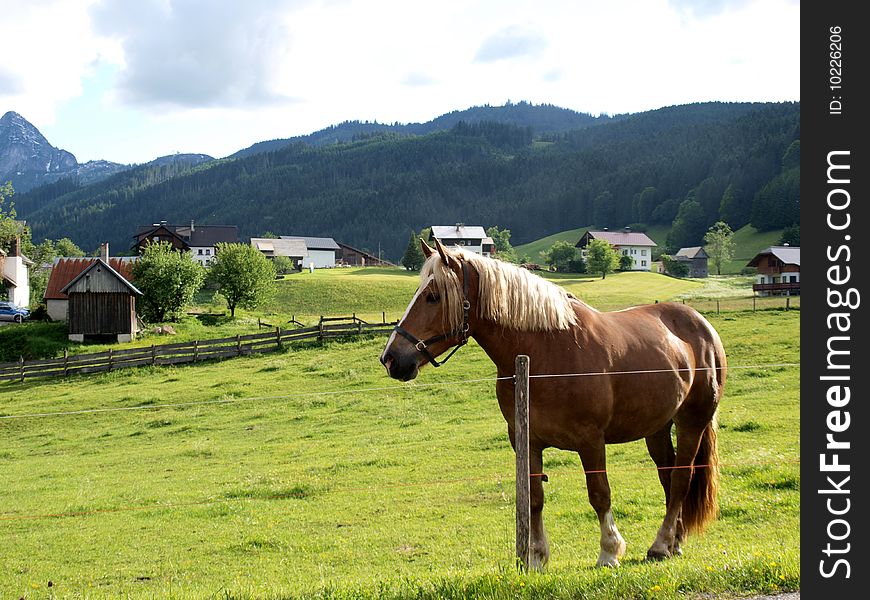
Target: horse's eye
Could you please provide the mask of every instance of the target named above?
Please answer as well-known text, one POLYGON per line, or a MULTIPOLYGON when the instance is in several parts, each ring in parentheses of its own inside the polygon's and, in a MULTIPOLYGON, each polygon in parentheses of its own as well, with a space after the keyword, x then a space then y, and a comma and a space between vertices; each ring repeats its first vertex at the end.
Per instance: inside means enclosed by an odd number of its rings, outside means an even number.
POLYGON ((429 293, 426 298, 426 302, 430 304, 434 304, 439 303, 440 299, 438 295, 433 293, 429 293))

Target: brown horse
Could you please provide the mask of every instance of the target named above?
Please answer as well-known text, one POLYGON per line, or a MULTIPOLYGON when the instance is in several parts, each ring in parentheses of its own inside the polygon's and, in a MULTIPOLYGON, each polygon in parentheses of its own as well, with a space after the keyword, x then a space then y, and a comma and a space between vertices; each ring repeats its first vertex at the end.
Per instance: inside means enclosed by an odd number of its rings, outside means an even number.
MULTIPOLYGON (((678 303, 661 303, 612 312, 599 312, 559 287, 522 268, 457 249, 448 250, 436 240, 436 250, 420 240, 427 258, 421 273, 421 283, 380 358, 391 377, 405 381, 415 378, 424 363, 440 364, 436 358, 452 347, 451 355, 473 337, 497 366, 496 394, 514 445, 514 372, 516 355, 530 356, 530 473, 543 473, 542 449, 552 447, 578 452, 585 470, 589 501, 598 515, 601 533, 598 566, 618 566, 626 545, 614 522, 606 467, 605 444, 645 439, 649 453, 656 464, 666 500, 666 515, 646 557, 660 560, 680 553, 686 534, 701 531, 717 513, 718 464, 716 415, 726 376, 726 356, 717 332, 699 313, 678 303), (670 432, 676 426, 676 451, 670 432)), ((531 567, 542 568, 549 558, 549 547, 543 524, 543 477, 531 477, 531 567)))

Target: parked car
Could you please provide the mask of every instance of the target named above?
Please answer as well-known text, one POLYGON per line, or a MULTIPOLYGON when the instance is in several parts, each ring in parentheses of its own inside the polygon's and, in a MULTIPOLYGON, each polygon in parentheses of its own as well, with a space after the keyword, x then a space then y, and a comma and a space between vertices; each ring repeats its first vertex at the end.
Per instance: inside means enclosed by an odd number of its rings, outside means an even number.
POLYGON ((19 323, 28 318, 30 313, 27 308, 20 307, 13 303, 8 301, 0 301, 0 321, 11 321, 19 323))

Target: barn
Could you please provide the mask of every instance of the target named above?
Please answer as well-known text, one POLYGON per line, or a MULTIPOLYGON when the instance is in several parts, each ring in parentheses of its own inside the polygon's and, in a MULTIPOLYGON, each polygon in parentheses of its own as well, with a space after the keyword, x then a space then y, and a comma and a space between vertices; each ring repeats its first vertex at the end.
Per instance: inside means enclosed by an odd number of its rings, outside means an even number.
POLYGON ((84 341, 85 337, 114 337, 118 342, 131 341, 138 331, 138 321, 136 313, 136 297, 143 295, 127 278, 102 258, 74 261, 81 264, 81 271, 56 292, 67 298, 66 319, 69 325, 68 336, 71 341, 84 341))

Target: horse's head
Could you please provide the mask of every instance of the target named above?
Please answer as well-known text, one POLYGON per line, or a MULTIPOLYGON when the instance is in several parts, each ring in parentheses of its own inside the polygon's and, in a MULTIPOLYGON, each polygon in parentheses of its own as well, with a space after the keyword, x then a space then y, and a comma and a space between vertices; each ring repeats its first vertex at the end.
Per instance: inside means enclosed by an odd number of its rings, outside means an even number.
POLYGON ((449 251, 436 239, 436 249, 432 248, 421 239, 421 245, 426 261, 421 272, 421 282, 404 315, 392 334, 380 358, 392 378, 408 381, 416 377, 421 367, 428 362, 437 367, 441 364, 435 359, 451 348, 463 345, 468 341, 469 293, 469 268, 461 258, 449 251))

